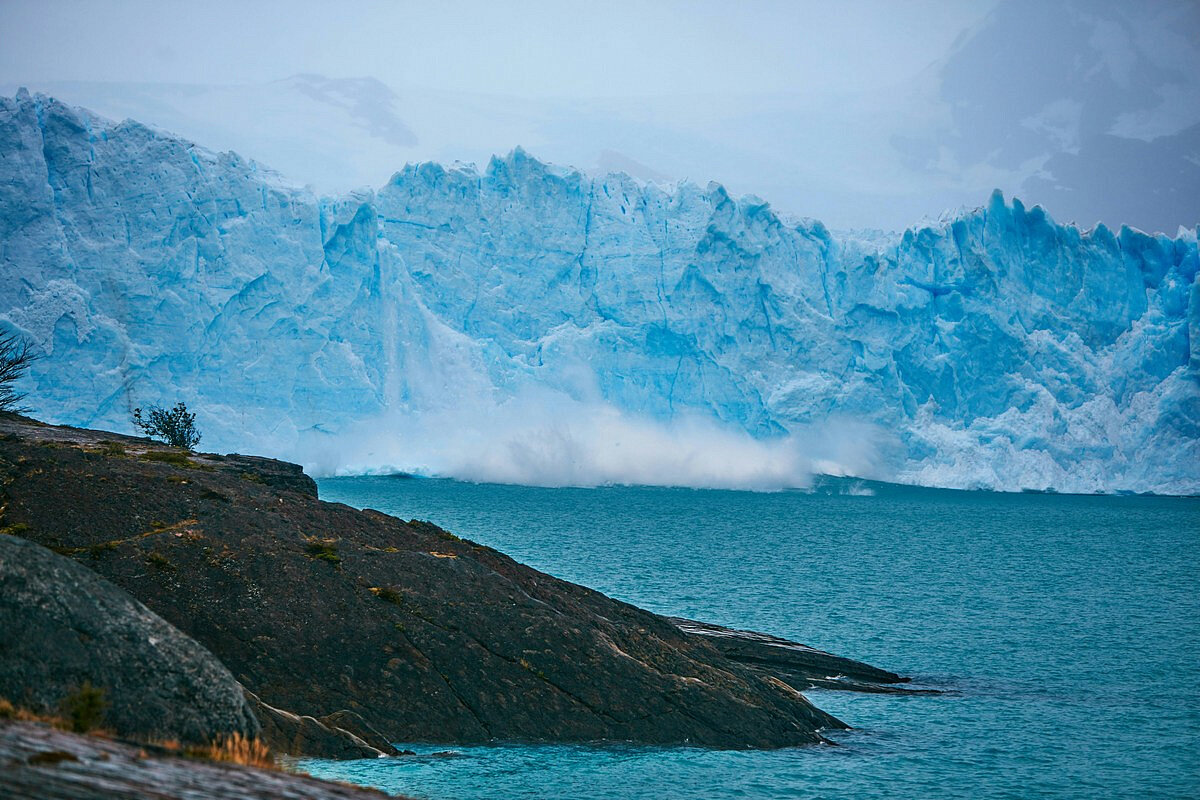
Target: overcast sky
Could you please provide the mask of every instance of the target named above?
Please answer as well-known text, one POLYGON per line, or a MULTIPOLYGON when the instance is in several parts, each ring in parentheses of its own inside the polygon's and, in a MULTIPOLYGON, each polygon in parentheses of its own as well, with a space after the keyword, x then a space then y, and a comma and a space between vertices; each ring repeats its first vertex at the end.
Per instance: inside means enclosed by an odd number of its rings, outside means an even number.
POLYGON ((538 158, 600 174, 619 169, 645 180, 723 182, 734 194, 755 193, 786 214, 820 218, 835 228, 902 228, 946 211, 983 205, 993 188, 1045 207, 1061 222, 1127 224, 1168 233, 1200 223, 1200 0, 911 0, 623 2, 225 2, 0 0, 0 93, 27 86, 116 119, 131 117, 214 149, 238 151, 328 195, 382 183, 407 161, 477 162, 522 146, 538 158))
POLYGON ((195 83, 263 82, 309 71, 333 77, 373 76, 389 84, 411 83, 447 90, 539 97, 676 94, 690 92, 773 92, 819 87, 834 91, 869 88, 904 80, 944 53, 957 34, 984 16, 995 0, 799 1, 597 2, 279 2, 208 0, 197 2, 62 0, 4 0, 0 54, 0 80, 6 83, 73 80, 190 82, 195 83))

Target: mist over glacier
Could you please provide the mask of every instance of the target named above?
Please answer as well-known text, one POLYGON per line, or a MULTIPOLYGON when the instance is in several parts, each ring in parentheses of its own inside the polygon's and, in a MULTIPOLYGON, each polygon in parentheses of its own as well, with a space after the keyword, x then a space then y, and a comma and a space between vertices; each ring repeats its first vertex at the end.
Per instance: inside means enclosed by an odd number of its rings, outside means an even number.
POLYGON ((218 154, 131 121, 116 124, 41 95, 0 99, 0 320, 31 338, 46 355, 30 373, 30 405, 45 420, 126 430, 132 407, 183 399, 198 412, 206 447, 285 456, 324 473, 397 469, 473 479, 556 485, 647 483, 744 488, 805 486, 816 471, 966 488, 1200 493, 1200 305, 1196 229, 1169 236, 1058 225, 1042 210, 995 194, 983 208, 900 234, 833 234, 817 221, 782 218, 756 197, 733 198, 718 184, 647 185, 620 174, 597 178, 547 165, 519 150, 483 168, 408 165, 379 190, 323 199, 232 153, 218 154))
POLYGON ((651 485, 767 491, 808 487, 816 474, 875 478, 882 444, 890 439, 884 431, 843 418, 781 436, 761 439, 694 413, 667 421, 631 416, 610 404, 583 402, 555 392, 532 390, 498 404, 465 401, 455 408, 410 415, 386 414, 352 426, 334 438, 323 436, 309 438, 300 446, 310 470, 320 474, 403 473, 453 477, 467 481, 544 486, 651 485))

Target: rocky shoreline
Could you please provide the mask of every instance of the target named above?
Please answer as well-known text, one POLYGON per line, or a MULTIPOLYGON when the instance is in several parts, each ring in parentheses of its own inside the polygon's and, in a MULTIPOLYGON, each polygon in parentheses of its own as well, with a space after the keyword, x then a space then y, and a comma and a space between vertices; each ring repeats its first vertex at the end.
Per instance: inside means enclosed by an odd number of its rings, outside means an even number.
POLYGON ((885 694, 942 694, 942 690, 909 686, 911 679, 865 663, 836 655, 796 642, 768 634, 729 628, 682 618, 666 617, 687 634, 703 638, 710 642, 726 657, 766 676, 782 679, 798 689, 815 688, 885 694))
POLYGON ((47 711, 67 688, 86 678, 108 692, 107 723, 129 738, 195 740, 233 731, 263 739, 280 753, 349 759, 396 753, 391 741, 465 743, 504 740, 579 742, 606 740, 735 748, 773 748, 827 741, 821 731, 847 726, 812 705, 798 690, 812 686, 873 691, 903 691, 902 676, 778 638, 656 615, 534 570, 427 522, 408 521, 317 499, 315 483, 296 465, 262 458, 189 453, 133 436, 50 425, 11 415, 0 417, 0 564, 6 597, 18 582, 29 591, 3 606, 10 643, 0 650, 0 695, 47 711), (219 687, 238 724, 197 725, 200 692, 219 687), (187 726, 165 713, 129 717, 128 712, 158 694, 192 707, 176 710, 187 726), (153 671, 175 689, 154 694, 145 676, 153 671), (28 662, 36 646, 47 656, 32 673, 28 662))
POLYGON ((377 791, 317 779, 293 773, 197 759, 146 744, 68 733, 40 723, 0 721, 0 788, 9 800, 227 800, 379 800, 387 796, 377 791))

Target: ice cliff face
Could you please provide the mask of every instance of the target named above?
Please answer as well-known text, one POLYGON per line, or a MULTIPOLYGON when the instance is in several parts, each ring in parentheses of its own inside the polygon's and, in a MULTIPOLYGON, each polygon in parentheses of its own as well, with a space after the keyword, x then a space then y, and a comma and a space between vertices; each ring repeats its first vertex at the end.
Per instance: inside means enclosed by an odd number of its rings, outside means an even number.
POLYGON ((662 189, 618 175, 595 179, 542 164, 519 150, 484 169, 408 166, 376 193, 323 200, 232 154, 215 154, 133 122, 114 124, 46 98, 24 94, 0 101, 0 320, 30 336, 47 354, 30 377, 30 404, 48 420, 127 429, 132 406, 183 399, 199 412, 207 446, 271 452, 317 462, 344 438, 398 439, 397 449, 361 450, 354 458, 420 466, 433 435, 486 437, 502 417, 511 435, 497 452, 480 445, 480 458, 537 459, 547 448, 539 417, 558 432, 554 462, 571 475, 581 414, 661 430, 743 431, 768 446, 790 440, 820 467, 943 486, 1200 493, 1200 283, 1195 229, 1173 239, 1128 229, 1080 231, 995 194, 984 209, 900 236, 833 234, 817 222, 783 220, 756 198, 733 199, 717 184, 662 189), (430 421, 424 438, 412 433, 419 420, 430 421))

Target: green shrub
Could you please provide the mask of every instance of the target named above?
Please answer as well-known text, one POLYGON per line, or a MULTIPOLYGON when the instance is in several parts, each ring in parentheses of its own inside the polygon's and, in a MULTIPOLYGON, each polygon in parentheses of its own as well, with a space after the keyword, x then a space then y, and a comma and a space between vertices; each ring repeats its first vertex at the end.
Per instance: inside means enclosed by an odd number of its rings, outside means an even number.
POLYGON ((148 451, 141 456, 143 460, 166 463, 174 466, 185 467, 192 467, 196 466, 195 462, 191 461, 185 453, 173 451, 148 451))
POLYGON ((165 555, 157 551, 152 551, 146 555, 145 559, 146 563, 159 569, 170 571, 175 571, 175 567, 165 555))
POLYGON ((188 412, 185 404, 181 402, 169 410, 155 405, 148 407, 144 416, 141 408, 135 408, 132 418, 134 425, 151 438, 161 438, 165 443, 191 451, 201 441, 201 435, 195 426, 195 414, 188 412))
POLYGON ((403 605, 404 601, 404 594, 389 587, 370 587, 370 591, 378 598, 396 605, 403 605))
POLYGON ((313 538, 308 540, 306 545, 305 552, 310 559, 323 560, 336 564, 340 564, 342 560, 337 551, 337 540, 332 538, 320 539, 313 538))
POLYGON ((99 727, 108 705, 104 697, 105 692, 102 688, 93 687, 89 681, 85 681, 80 689, 64 698, 62 705, 63 711, 69 721, 72 731, 79 733, 85 733, 99 727))

